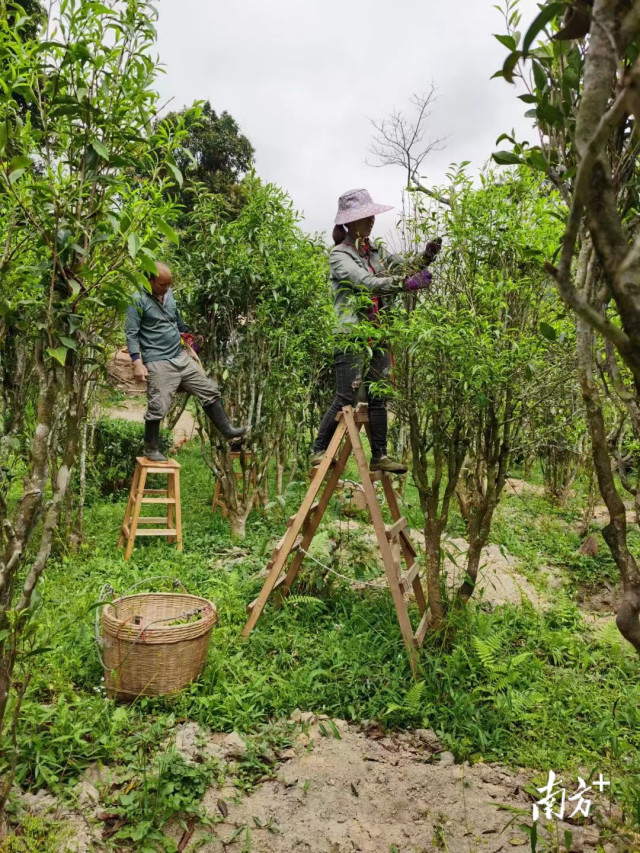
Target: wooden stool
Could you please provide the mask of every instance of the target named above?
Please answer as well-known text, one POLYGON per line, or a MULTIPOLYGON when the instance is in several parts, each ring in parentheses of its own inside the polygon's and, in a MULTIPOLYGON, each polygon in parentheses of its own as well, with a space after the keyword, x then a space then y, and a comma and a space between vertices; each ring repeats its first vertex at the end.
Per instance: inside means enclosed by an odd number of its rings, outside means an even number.
MULTIPOLYGON (((219 479, 216 479, 215 487, 212 502, 212 510, 214 511, 220 506, 224 518, 227 518, 228 510, 224 498, 221 494, 220 484, 219 479)), ((251 480, 253 485, 256 490, 253 498, 254 507, 258 510, 260 502, 260 497, 257 490, 257 476, 255 468, 251 471, 251 480)), ((241 458, 243 452, 237 451, 230 451, 231 464, 233 465, 234 461, 241 458)), ((245 449, 244 454, 247 460, 251 459, 252 455, 251 451, 245 449)), ((236 479, 239 481, 243 479, 243 472, 240 471, 236 473, 236 479)))
POLYGON ((134 545, 136 536, 166 536, 169 543, 175 542, 178 550, 182 551, 182 536, 180 490, 179 474, 180 466, 178 462, 172 459, 165 462, 153 462, 144 457, 137 457, 137 462, 118 544, 119 549, 127 542, 124 558, 128 559, 131 555, 134 545), (140 516, 142 504, 166 504, 166 515, 154 517, 140 516), (167 475, 167 489, 145 489, 148 474, 160 474, 167 475), (167 524, 162 528, 139 528, 139 524, 167 524))

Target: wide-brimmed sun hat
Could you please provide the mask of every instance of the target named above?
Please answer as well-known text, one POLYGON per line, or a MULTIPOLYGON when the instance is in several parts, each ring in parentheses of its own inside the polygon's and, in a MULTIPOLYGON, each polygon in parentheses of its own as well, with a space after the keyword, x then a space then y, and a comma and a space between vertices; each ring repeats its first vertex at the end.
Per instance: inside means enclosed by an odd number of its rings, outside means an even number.
POLYGON ((345 224, 379 214, 393 209, 394 206, 375 204, 370 194, 366 189, 361 188, 348 191, 339 197, 338 214, 335 219, 335 225, 345 224))

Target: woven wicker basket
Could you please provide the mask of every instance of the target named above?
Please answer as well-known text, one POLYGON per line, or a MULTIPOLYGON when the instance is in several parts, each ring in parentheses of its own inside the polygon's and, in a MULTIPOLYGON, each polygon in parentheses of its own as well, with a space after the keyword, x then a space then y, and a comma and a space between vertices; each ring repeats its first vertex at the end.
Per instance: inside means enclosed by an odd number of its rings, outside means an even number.
POLYGON ((217 612, 213 603, 203 598, 191 595, 170 593, 146 593, 123 597, 105 605, 102 615, 103 652, 107 695, 111 698, 131 700, 141 695, 169 694, 180 690, 196 678, 203 669, 207 654, 212 630, 217 621, 217 612), (185 624, 170 624, 184 618, 185 624))

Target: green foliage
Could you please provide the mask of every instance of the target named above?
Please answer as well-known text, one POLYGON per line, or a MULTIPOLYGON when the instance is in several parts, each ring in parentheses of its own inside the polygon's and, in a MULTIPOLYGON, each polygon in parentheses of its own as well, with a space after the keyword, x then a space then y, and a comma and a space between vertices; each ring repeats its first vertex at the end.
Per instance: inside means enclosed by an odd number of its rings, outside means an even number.
MULTIPOLYGON (((151 130, 159 96, 153 86, 158 69, 154 53, 156 9, 144 0, 92 2, 65 0, 42 10, 29 3, 34 16, 23 15, 18 4, 10 3, 11 15, 0 14, 0 244, 0 364, 2 368, 0 467, 0 672, 0 737, 3 749, 11 749, 5 715, 14 669, 28 642, 39 579, 44 571, 63 505, 71 524, 73 504, 68 490, 93 387, 99 379, 133 291, 149 285, 143 273, 155 272, 155 259, 178 211, 166 191, 183 178, 173 157, 183 135, 182 118, 165 127, 151 130), (22 488, 8 499, 9 491, 19 482, 22 488)), ((12 774, 5 771, 0 782, 0 821, 12 774)), ((29 670, 33 648, 19 662, 29 670)), ((2 753, 5 770, 12 762, 2 753)))
MULTIPOLYGON (((93 426, 91 432, 91 445, 88 452, 89 462, 87 476, 89 486, 102 495, 112 495, 129 488, 136 457, 142 454, 145 428, 144 423, 115 418, 101 417, 93 426)), ((171 432, 163 429, 161 433, 161 448, 165 454, 171 445, 171 432)))
MULTIPOLYGON (((98 761, 117 769, 118 784, 110 791, 111 805, 128 816, 122 839, 138 833, 145 843, 157 845, 168 814, 197 814, 200 792, 216 768, 186 766, 170 755, 159 763, 158 747, 175 731, 176 720, 191 719, 212 730, 246 732, 249 748, 239 763, 239 784, 246 790, 274 773, 274 752, 291 744, 290 723, 281 723, 296 707, 356 722, 375 719, 390 728, 431 727, 459 760, 493 760, 520 766, 569 770, 585 765, 610 771, 616 780, 616 796, 632 810, 637 794, 631 781, 640 773, 638 662, 628 649, 600 634, 589 635, 575 605, 564 596, 544 613, 527 606, 474 609, 451 614, 444 634, 428 636, 421 654, 422 674, 417 684, 412 680, 390 595, 386 589, 354 592, 347 583, 334 577, 309 596, 307 583, 316 568, 305 569, 289 603, 279 610, 269 605, 248 643, 240 638, 248 601, 256 597, 261 581, 256 575, 268 558, 268 544, 281 536, 282 521, 269 522, 257 512, 250 518, 244 559, 227 568, 223 557, 229 542, 226 521, 211 513, 208 474, 195 447, 181 451, 184 517, 188 519, 184 555, 162 542, 139 542, 130 561, 124 563, 114 549, 125 503, 97 502, 87 510, 88 544, 78 555, 62 556, 45 579, 36 644, 51 649, 41 657, 25 702, 19 739, 18 782, 25 788, 47 787, 65 796, 88 764, 98 761), (175 697, 143 698, 127 707, 104 699, 93 634, 94 604, 106 580, 121 593, 146 578, 144 589, 171 589, 170 580, 153 580, 160 575, 179 577, 189 590, 214 600, 219 613, 206 668, 199 680, 175 697)), ((558 573, 576 535, 566 531, 575 511, 571 504, 562 512, 540 497, 529 508, 516 496, 509 498, 495 528, 511 550, 530 558, 531 571, 536 571, 556 552, 558 573)), ((354 576, 360 547, 356 536, 351 547, 345 537, 340 571, 354 576)), ((300 499, 300 490, 289 495, 284 514, 292 512, 300 499)))
POLYGON ((156 223, 174 217, 173 204, 163 199, 163 192, 178 176, 168 167, 174 162, 172 152, 184 134, 178 121, 152 135, 149 125, 158 96, 150 87, 157 70, 148 53, 155 38, 154 9, 143 1, 120 7, 111 0, 100 8, 71 0, 63 5, 58 19, 51 21, 50 40, 18 40, 29 20, 11 30, 6 19, 0 27, 0 75, 8 82, 0 101, 0 155, 9 150, 12 157, 0 161, 0 229, 8 248, 3 263, 2 317, 8 318, 29 338, 44 328, 49 331, 48 354, 64 365, 68 356, 91 348, 95 357, 115 311, 124 309, 133 283, 145 286, 132 261, 149 271, 160 245, 156 223), (39 114, 38 123, 22 115, 18 95, 39 114), (148 175, 141 181, 134 179, 133 170, 143 164, 148 175), (30 224, 19 236, 15 232, 18 221, 30 224), (12 249, 19 238, 21 251, 12 249))
POLYGON ((207 101, 198 107, 198 111, 184 109, 177 114, 171 113, 160 121, 162 125, 171 127, 177 117, 184 117, 186 134, 182 149, 176 152, 176 164, 185 177, 183 187, 175 187, 171 192, 185 210, 190 212, 203 191, 224 196, 233 201, 241 201, 242 193, 238 191, 238 183, 250 167, 254 154, 254 150, 249 140, 241 133, 237 123, 231 115, 225 111, 218 115, 207 101))
MULTIPOLYGON (((51 573, 42 592, 47 603, 42 613, 40 644, 54 647, 36 674, 25 709, 18 779, 26 786, 68 784, 91 761, 131 762, 148 727, 156 721, 160 729, 170 730, 176 717, 187 717, 216 730, 255 731, 257 726, 286 717, 297 707, 351 720, 378 719, 393 727, 430 725, 460 758, 510 761, 525 766, 564 766, 597 760, 614 735, 623 744, 632 767, 640 750, 637 738, 637 661, 623 648, 587 638, 577 609, 567 602, 543 615, 530 608, 501 607, 492 613, 470 611, 452 616, 446 637, 429 636, 421 655, 423 672, 419 687, 413 684, 390 597, 387 590, 355 592, 339 581, 319 597, 324 605, 299 604, 277 610, 269 605, 248 643, 240 639, 247 601, 254 599, 260 582, 252 577, 264 564, 264 522, 258 515, 250 524, 243 562, 234 564, 233 571, 211 570, 210 560, 228 542, 225 521, 210 514, 207 474, 195 450, 182 451, 184 511, 190 522, 185 555, 162 543, 138 544, 129 563, 114 560, 115 536, 124 505, 98 504, 88 512, 92 543, 84 555, 65 558, 51 573), (123 592, 134 582, 163 574, 179 577, 189 590, 212 598, 218 609, 220 623, 214 631, 207 668, 197 682, 174 698, 140 700, 130 708, 113 706, 93 690, 102 676, 94 649, 91 606, 106 579, 123 592), (67 600, 66 617, 61 623, 56 600, 67 600)), ((509 528, 520 517, 524 537, 528 515, 524 512, 506 522, 509 528)), ((552 528, 547 535, 550 553, 556 540, 552 528)), ((293 593, 305 595, 303 582, 293 593)), ((163 588, 158 580, 149 587, 163 588)), ((153 730, 145 736, 153 743, 153 730)))
MULTIPOLYGON (((201 358, 222 387, 223 397, 234 418, 252 427, 247 443, 254 454, 247 465, 260 473, 275 450, 284 464, 292 447, 298 446, 302 429, 310 422, 310 403, 331 350, 331 326, 333 318, 325 255, 322 247, 309 239, 298 227, 299 216, 287 195, 273 184, 262 183, 252 171, 242 182, 243 204, 236 217, 229 218, 229 205, 219 196, 201 193, 185 228, 181 248, 176 258, 184 283, 182 293, 183 307, 202 346, 201 358)), ((227 506, 235 514, 238 495, 233 478, 228 475, 223 484, 227 506)), ((219 469, 225 460, 212 433, 212 467, 219 469)))
POLYGON ((0 853, 52 853, 60 849, 61 835, 60 828, 52 821, 37 817, 25 816, 18 825, 12 828, 12 833, 6 838, 0 841, 0 853))
POLYGON ((132 765, 132 769, 138 772, 126 785, 113 794, 109 806, 114 815, 120 814, 126 821, 125 826, 115 834, 115 839, 121 842, 129 842, 139 853, 157 853, 160 849, 175 853, 178 846, 161 831, 170 819, 196 815, 201 821, 207 820, 200 803, 208 787, 221 781, 221 776, 214 762, 188 763, 173 749, 163 754, 148 766, 143 755, 141 766, 132 765))

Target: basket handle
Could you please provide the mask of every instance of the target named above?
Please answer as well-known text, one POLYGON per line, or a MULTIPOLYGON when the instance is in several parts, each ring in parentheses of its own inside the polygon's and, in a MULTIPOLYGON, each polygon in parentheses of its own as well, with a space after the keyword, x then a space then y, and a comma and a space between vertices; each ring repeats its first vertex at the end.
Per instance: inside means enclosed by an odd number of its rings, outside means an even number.
MULTIPOLYGON (((98 604, 95 610, 95 617, 94 632, 96 651, 101 664, 105 669, 105 665, 100 651, 104 641, 100 629, 99 611, 101 607, 108 604, 108 597, 112 598, 115 594, 115 590, 110 584, 106 583, 100 591, 98 604)), ((171 579, 174 586, 178 586, 183 590, 185 594, 189 594, 187 589, 178 578, 170 576, 164 575, 145 579, 129 587, 124 594, 144 584, 163 579, 171 579)), ((144 631, 144 627, 138 637, 137 641, 144 631)))
POLYGON ((183 590, 185 594, 189 594, 187 589, 180 580, 172 576, 163 575, 161 576, 157 576, 150 578, 146 578, 127 588, 122 594, 123 596, 132 590, 142 585, 150 583, 159 580, 169 579, 172 580, 174 586, 179 586, 183 590))

